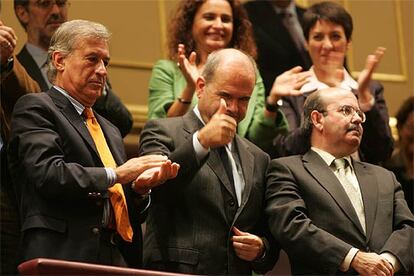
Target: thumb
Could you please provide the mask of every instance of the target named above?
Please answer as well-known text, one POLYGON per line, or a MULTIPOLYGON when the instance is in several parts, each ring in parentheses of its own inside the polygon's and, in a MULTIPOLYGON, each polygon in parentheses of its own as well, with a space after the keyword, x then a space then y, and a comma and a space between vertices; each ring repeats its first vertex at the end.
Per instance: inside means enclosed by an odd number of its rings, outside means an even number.
POLYGON ((216 110, 216 114, 226 114, 227 110, 227 106, 225 101, 222 97, 220 100, 220 105, 217 111, 216 110))
POLYGON ((245 236, 248 234, 244 232, 243 232, 236 227, 234 225, 232 229, 234 233, 236 236, 245 236))

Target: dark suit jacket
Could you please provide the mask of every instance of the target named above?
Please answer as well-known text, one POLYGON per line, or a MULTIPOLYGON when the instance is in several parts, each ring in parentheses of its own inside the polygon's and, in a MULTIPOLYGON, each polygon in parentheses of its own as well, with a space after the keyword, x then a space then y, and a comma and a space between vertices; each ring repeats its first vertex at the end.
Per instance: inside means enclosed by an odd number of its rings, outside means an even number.
POLYGON ((258 271, 270 270, 277 259, 278 249, 271 240, 265 259, 260 262, 246 262, 236 256, 230 239, 232 235, 231 227, 235 226, 242 230, 264 237, 269 237, 263 214, 264 204, 265 175, 269 162, 269 157, 257 147, 245 139, 237 136, 234 141, 239 154, 246 184, 242 198, 241 206, 237 209, 237 201, 233 189, 233 185, 229 180, 217 150, 212 150, 202 163, 198 163, 192 141, 192 135, 203 126, 192 110, 182 117, 154 120, 148 122, 141 134, 140 155, 155 153, 167 155, 172 160, 181 165, 178 177, 165 183, 152 191, 152 200, 147 221, 147 227, 144 244, 144 266, 153 269, 185 273, 223 275, 221 274, 251 275, 252 268, 258 271))
MULTIPOLYGON (((121 133, 122 137, 124 137, 128 134, 132 127, 133 121, 132 116, 128 110, 121 101, 119 97, 115 93, 112 89, 111 85, 107 79, 106 90, 107 94, 100 97, 96 102, 93 107, 100 115, 104 117, 116 126, 117 126, 121 133)), ((49 89, 48 85, 43 76, 40 69, 37 65, 35 61, 24 45, 17 57, 20 62, 25 68, 31 77, 36 81, 37 81, 42 91, 48 91, 49 89)))
MULTIPOLYGON (((383 87, 378 81, 372 81, 370 85, 371 90, 375 99, 375 104, 371 110, 366 113, 366 122, 362 124, 364 129, 361 143, 359 149, 361 160, 371 163, 376 164, 383 162, 389 158, 393 150, 393 140, 389 123, 389 119, 388 110, 385 101, 383 87)), ((277 135, 273 142, 273 149, 271 153, 271 157, 279 157, 298 154, 303 154, 310 148, 309 139, 300 127, 303 122, 303 109, 306 96, 292 96, 283 98, 283 104, 281 108, 288 121, 290 131, 287 135, 283 134, 277 135)))
MULTIPOLYGON (((53 88, 45 93, 28 94, 20 98, 15 106, 12 119, 12 129, 8 152, 9 166, 18 199, 22 228, 22 244, 20 252, 22 261, 40 257, 97 263, 98 258, 100 234, 92 229, 102 226, 104 200, 108 198, 106 173, 93 141, 83 120, 68 99, 53 88)), ((119 246, 129 266, 139 266, 142 246, 139 211, 133 203, 135 195, 129 185, 123 185, 127 200, 131 224, 134 230, 134 238, 133 243, 122 242, 119 246)), ((120 133, 116 127, 102 117, 95 113, 97 119, 105 135, 108 145, 117 164, 122 164, 126 158, 120 133)))
MULTIPOLYGON (((298 65, 302 66, 305 70, 309 69, 311 62, 308 53, 300 54, 295 45, 288 31, 282 22, 282 18, 276 12, 270 1, 263 0, 257 1, 247 1, 244 5, 247 12, 253 28, 255 40, 258 48, 258 59, 257 61, 260 73, 263 79, 267 96, 271 89, 274 81, 277 76, 290 69, 298 65)), ((305 9, 296 6, 296 12, 301 23, 305 9)))
POLYGON ((361 190, 365 210, 366 224, 366 236, 363 231, 356 214, 348 197, 335 175, 318 154, 311 150, 303 156, 293 156, 272 160, 267 182, 266 201, 266 212, 272 233, 289 255, 293 274, 319 275, 340 273, 338 268, 351 247, 355 247, 363 251, 380 253, 389 252, 396 256, 402 265, 402 272, 413 271, 413 261, 412 246, 414 238, 414 219, 404 199, 401 187, 391 172, 381 167, 358 161, 353 162, 355 171, 361 190))

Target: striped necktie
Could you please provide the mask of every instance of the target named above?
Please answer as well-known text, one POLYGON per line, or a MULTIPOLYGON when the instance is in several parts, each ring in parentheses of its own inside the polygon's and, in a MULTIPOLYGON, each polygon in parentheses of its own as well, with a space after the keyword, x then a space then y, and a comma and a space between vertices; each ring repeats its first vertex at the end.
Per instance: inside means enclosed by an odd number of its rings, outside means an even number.
MULTIPOLYGON (((109 189, 110 195, 110 200, 114 211, 117 231, 125 241, 131 242, 133 234, 132 228, 130 224, 128 213, 127 205, 125 195, 123 191, 122 185, 119 183, 117 183, 109 189)), ((86 119, 87 126, 92 137, 94 141, 100 157, 102 162, 105 167, 116 168, 116 163, 113 157, 107 144, 103 133, 101 128, 94 115, 92 109, 87 107, 84 111, 84 115, 86 119)))

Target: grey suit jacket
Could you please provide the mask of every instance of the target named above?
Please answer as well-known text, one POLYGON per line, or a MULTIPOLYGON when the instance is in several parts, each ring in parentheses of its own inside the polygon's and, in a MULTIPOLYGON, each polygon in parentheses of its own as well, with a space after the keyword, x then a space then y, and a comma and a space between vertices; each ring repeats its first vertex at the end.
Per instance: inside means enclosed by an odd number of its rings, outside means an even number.
POLYGON ((163 154, 181 165, 178 177, 161 185, 152 191, 152 201, 147 220, 147 228, 144 244, 144 266, 153 269, 187 273, 220 275, 224 274, 251 275, 252 269, 263 272, 272 268, 277 258, 279 251, 269 235, 264 218, 265 175, 269 162, 269 157, 257 147, 245 139, 238 136, 233 140, 238 149, 246 185, 243 193, 241 206, 237 209, 237 200, 217 150, 211 150, 208 156, 200 164, 197 160, 192 141, 192 135, 203 126, 192 110, 182 117, 162 119, 149 121, 141 134, 140 155, 155 153, 163 154), (246 262, 237 257, 234 251, 231 240, 233 226, 262 237, 267 237, 269 241, 265 258, 259 262, 246 262))
MULTIPOLYGON (((106 173, 92 138, 84 122, 68 99, 54 88, 46 93, 34 93, 23 96, 16 103, 12 119, 12 129, 8 152, 9 166, 18 202, 21 221, 22 241, 20 251, 20 262, 39 257, 98 263, 113 264, 99 257, 100 251, 99 244, 100 234, 92 229, 101 227, 104 207, 104 202, 108 197, 107 191, 108 187, 106 173)), ((128 264, 135 267, 141 265, 142 239, 140 224, 142 221, 136 196, 128 184, 123 186, 128 205, 130 218, 134 233, 133 243, 120 242, 119 248, 128 264)), ((101 116, 95 113, 97 119, 103 131, 112 154, 117 164, 122 164, 126 159, 121 136, 117 128, 101 116)))
MULTIPOLYGON (((413 228, 414 218, 407 206, 401 187, 391 172, 381 167, 357 161, 353 161, 355 171, 361 190, 365 210, 366 224, 366 235, 363 231, 356 214, 348 197, 335 175, 318 154, 311 150, 303 156, 293 156, 273 160, 269 171, 266 196, 266 212, 269 217, 269 222, 272 233, 277 239, 288 254, 291 263, 292 273, 316 275, 341 273, 338 268, 351 247, 355 247, 363 251, 380 253, 389 252, 396 256, 402 265, 402 272, 413 271, 413 248, 414 232, 413 228)), ((352 269, 349 273, 355 273, 352 269)))

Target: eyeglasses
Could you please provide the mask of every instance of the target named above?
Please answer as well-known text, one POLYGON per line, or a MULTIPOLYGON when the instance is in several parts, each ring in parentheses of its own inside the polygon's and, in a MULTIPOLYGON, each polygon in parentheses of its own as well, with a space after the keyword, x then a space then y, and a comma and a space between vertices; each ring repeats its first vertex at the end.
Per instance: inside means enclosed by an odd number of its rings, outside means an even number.
MULTIPOLYGON (((342 113, 345 117, 349 117, 351 119, 357 114, 360 118, 363 124, 366 120, 366 116, 365 113, 361 111, 361 110, 349 105, 341 105, 336 111, 342 113)), ((317 110, 322 113, 326 113, 330 110, 317 110)))
POLYGON ((71 4, 66 0, 37 0, 34 4, 38 7, 46 10, 51 9, 55 4, 60 8, 65 8, 69 6, 71 4))

